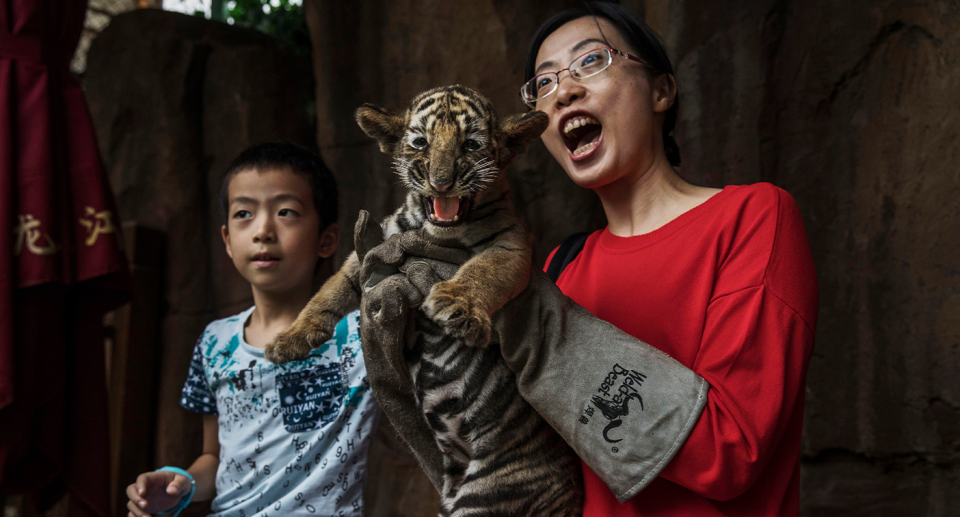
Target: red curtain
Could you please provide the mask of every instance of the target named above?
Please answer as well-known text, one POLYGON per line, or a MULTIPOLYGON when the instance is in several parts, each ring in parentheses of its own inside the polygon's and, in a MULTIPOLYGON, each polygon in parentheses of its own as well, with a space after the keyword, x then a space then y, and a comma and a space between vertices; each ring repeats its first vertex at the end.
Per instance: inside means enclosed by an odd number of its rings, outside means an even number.
POLYGON ((70 516, 111 516, 109 497, 109 455, 102 315, 130 298, 130 276, 122 250, 116 207, 97 148, 93 127, 79 84, 67 68, 83 28, 87 0, 0 0, 0 236, 0 356, 0 488, 8 493, 27 494, 41 512, 68 490, 70 494, 70 516))

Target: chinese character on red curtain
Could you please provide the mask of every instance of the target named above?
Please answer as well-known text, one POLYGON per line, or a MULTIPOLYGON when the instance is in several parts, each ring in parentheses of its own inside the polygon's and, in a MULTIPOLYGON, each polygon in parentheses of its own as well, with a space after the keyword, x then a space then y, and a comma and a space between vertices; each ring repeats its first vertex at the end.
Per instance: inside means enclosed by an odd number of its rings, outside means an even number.
POLYGON ((102 165, 82 90, 68 67, 83 27, 87 0, 0 0, 0 236, 0 310, 0 489, 8 493, 25 494, 42 510, 66 491, 70 492, 70 515, 110 516, 106 390, 102 314, 129 299, 130 283, 128 267, 123 254, 114 200, 102 165))

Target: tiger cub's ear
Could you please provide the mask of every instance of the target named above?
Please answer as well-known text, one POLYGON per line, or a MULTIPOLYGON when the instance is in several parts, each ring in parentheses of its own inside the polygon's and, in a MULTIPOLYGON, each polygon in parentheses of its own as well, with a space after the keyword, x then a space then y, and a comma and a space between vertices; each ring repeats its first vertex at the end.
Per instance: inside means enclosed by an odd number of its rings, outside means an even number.
POLYGON ((358 108, 355 115, 357 123, 366 134, 377 141, 381 152, 392 155, 396 144, 404 134, 405 126, 403 117, 395 112, 367 103, 358 108))
POLYGON ((515 156, 524 153, 528 143, 537 138, 545 131, 549 124, 549 118, 543 111, 532 111, 527 113, 518 114, 507 117, 501 121, 499 129, 504 154, 500 160, 507 161, 512 160, 515 156))

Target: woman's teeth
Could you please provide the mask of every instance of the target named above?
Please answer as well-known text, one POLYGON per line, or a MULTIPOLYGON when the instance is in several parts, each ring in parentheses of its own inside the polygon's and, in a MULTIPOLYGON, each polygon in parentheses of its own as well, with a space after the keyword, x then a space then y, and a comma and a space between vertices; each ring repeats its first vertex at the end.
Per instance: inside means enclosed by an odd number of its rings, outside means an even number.
POLYGON ((597 146, 600 141, 595 141, 578 148, 573 151, 573 156, 577 156, 591 150, 597 146))
POLYGON ((600 123, 595 119, 591 117, 578 117, 568 121, 563 130, 565 135, 574 129, 585 126, 589 124, 599 125, 600 123))

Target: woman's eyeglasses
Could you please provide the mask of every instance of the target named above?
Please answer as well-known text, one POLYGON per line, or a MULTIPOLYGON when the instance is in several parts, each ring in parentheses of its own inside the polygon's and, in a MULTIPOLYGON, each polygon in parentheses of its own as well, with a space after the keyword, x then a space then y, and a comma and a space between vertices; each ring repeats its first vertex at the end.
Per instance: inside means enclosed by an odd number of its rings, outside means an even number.
POLYGON ((613 55, 616 54, 649 67, 648 63, 641 59, 612 48, 598 48, 583 54, 576 58, 568 67, 555 72, 541 73, 525 83, 521 88, 521 97, 528 106, 534 109, 536 103, 552 94, 557 90, 559 82, 559 73, 567 70, 575 80, 579 81, 597 74, 607 69, 612 63, 613 55))

